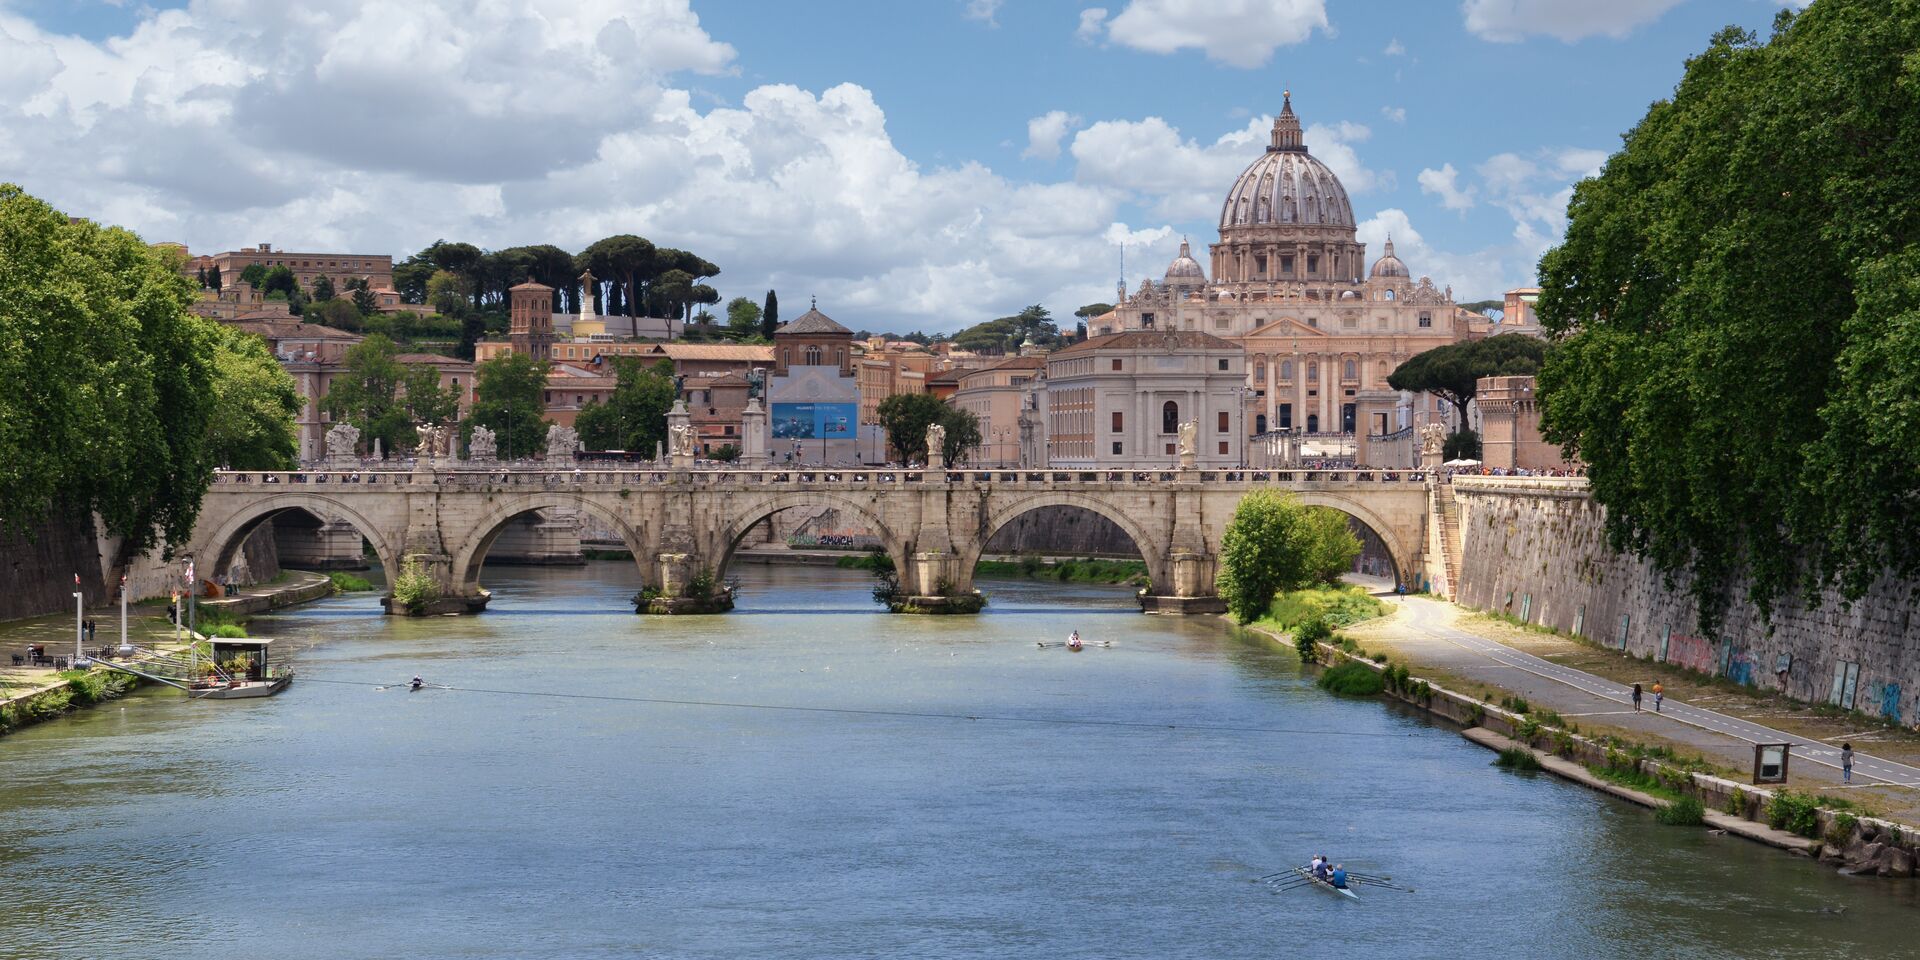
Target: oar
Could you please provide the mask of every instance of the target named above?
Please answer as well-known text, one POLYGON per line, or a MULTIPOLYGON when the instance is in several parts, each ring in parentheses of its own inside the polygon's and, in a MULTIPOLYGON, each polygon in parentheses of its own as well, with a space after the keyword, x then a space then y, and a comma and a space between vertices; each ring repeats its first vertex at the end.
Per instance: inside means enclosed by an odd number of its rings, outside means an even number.
POLYGON ((1409 893, 1415 892, 1414 888, 1408 887, 1403 887, 1388 883, 1376 880, 1368 880, 1356 879, 1350 876, 1348 881, 1354 884, 1377 887, 1409 893))
POLYGON ((1268 880, 1272 878, 1282 877, 1293 874, 1296 874, 1297 868, 1289 868, 1289 869, 1281 871, 1258 878, 1256 882, 1268 880))

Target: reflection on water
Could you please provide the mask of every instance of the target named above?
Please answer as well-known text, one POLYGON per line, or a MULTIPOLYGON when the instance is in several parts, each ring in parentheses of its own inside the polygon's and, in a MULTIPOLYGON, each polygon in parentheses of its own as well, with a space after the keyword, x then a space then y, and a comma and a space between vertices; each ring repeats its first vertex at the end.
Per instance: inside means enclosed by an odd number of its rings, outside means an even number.
POLYGON ((579 570, 490 567, 494 607, 481 617, 390 620, 368 598, 336 598, 257 625, 293 648, 304 679, 269 701, 206 703, 154 692, 0 740, 0 957, 1007 957, 1263 957, 1299 949, 1378 957, 1908 957, 1913 887, 1846 880, 1812 864, 1698 830, 1660 827, 1643 813, 1556 781, 1497 772, 1481 749, 1406 712, 1324 696, 1303 679, 1292 653, 1203 621, 1140 616, 1122 589, 996 581, 980 618, 897 618, 875 612, 864 575, 826 569, 740 567, 741 608, 718 618, 639 618, 624 602, 639 587, 630 565, 606 563, 579 570), (1308 890, 1276 894, 1250 881, 1323 849, 1351 867, 1396 875, 1419 890, 1347 904, 1308 890), (905 713, 1154 723, 1164 728, 942 719, 905 713), (631 698, 889 712, 859 715, 643 702, 631 698), (1115 645, 1075 654, 1036 645, 1074 631, 1115 645), (454 690, 374 689, 418 674, 454 690))

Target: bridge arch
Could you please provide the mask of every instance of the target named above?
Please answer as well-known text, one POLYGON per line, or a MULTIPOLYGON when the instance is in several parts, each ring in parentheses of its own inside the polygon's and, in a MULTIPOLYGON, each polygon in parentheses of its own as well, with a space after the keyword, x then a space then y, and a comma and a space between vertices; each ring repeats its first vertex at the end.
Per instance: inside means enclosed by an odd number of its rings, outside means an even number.
POLYGON ((1064 506, 1080 508, 1113 522, 1131 539, 1141 555, 1154 588, 1161 589, 1172 582, 1168 568, 1170 544, 1114 505, 1097 496, 1071 491, 1049 491, 1022 495, 996 502, 991 499, 982 512, 979 533, 962 550, 962 569, 971 574, 994 535, 1018 517, 1039 509, 1064 506))
POLYGON ((651 551, 644 532, 612 510, 590 497, 564 490, 536 490, 506 496, 478 517, 462 539, 448 547, 452 562, 452 581, 464 595, 472 595, 478 592, 487 553, 512 521, 527 514, 542 511, 575 511, 588 514, 605 523, 619 536, 644 574, 651 551))
MULTIPOLYGON (((225 574, 242 543, 263 524, 282 512, 300 510, 317 517, 333 517, 346 521, 374 548, 389 585, 399 573, 399 558, 394 541, 381 526, 335 497, 302 491, 288 491, 250 502, 218 523, 210 533, 194 542, 194 554, 200 561, 198 576, 204 579, 217 579, 225 574)), ((392 532, 404 535, 404 530, 392 532)))
POLYGON ((911 542, 897 534, 875 510, 844 494, 826 491, 787 491, 729 506, 732 519, 701 554, 713 559, 713 576, 723 582, 728 567, 741 541, 759 524, 784 511, 810 507, 832 507, 853 513, 877 534, 885 550, 894 563, 896 571, 906 572, 911 553, 911 542))

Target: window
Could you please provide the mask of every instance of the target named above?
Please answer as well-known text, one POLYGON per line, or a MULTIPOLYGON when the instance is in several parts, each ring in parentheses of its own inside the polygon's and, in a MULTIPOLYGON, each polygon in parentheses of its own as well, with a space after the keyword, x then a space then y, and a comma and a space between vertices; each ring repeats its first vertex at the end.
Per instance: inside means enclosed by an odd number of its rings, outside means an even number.
POLYGON ((1177 401, 1168 401, 1163 404, 1162 413, 1162 433, 1177 433, 1179 428, 1179 413, 1177 401))
POLYGON ((1219 411, 1217 414, 1217 432, 1225 434, 1230 432, 1230 414, 1226 411, 1219 411))
POLYGON ((1357 321, 1354 317, 1349 316, 1342 318, 1342 327, 1345 329, 1355 329, 1357 321))
POLYGON ((1306 429, 1308 433, 1319 433, 1319 419, 1317 414, 1309 414, 1307 418, 1307 425, 1306 429))
POLYGON ((1116 456, 1122 455, 1123 451, 1123 443, 1120 441, 1113 441, 1111 447, 1111 453, 1116 456))
POLYGON ((1223 330, 1228 329, 1230 320, 1225 317, 1215 317, 1214 324, 1215 329, 1223 330))
POLYGON ((1256 255, 1255 262, 1256 272, 1256 276, 1264 276, 1267 272, 1268 261, 1266 255, 1256 255))
POLYGON ((1217 360, 1217 368, 1221 371, 1228 371, 1230 368, 1229 359, 1225 358, 1221 358, 1217 360))
POLYGON ((1344 362, 1343 373, 1343 379, 1348 380, 1357 380, 1357 361, 1349 359, 1344 362))
POLYGON ((1285 360, 1281 362, 1280 375, 1281 380, 1291 382, 1294 378, 1294 362, 1291 360, 1285 360))
POLYGON ((1294 258, 1290 255, 1282 255, 1280 259, 1281 267, 1281 274, 1285 276, 1291 276, 1294 272, 1294 258))
POLYGON ((1430 312, 1422 311, 1419 315, 1418 326, 1422 328, 1430 328, 1432 325, 1432 317, 1430 312))
POLYGON ((822 349, 817 345, 809 345, 804 348, 805 365, 812 366, 817 366, 821 364, 822 356, 822 349))
POLYGON ((1319 368, 1317 362, 1309 362, 1307 366, 1307 374, 1306 378, 1308 383, 1316 383, 1319 379, 1319 368))
POLYGON ((1256 363, 1254 381, 1264 384, 1266 375, 1266 366, 1264 361, 1256 363))
POLYGON ((1393 290, 1389 289, 1382 293, 1382 299, 1390 301, 1395 299, 1395 293, 1393 290))
POLYGON ((1351 433, 1355 431, 1356 417, 1356 404, 1348 403, 1342 405, 1341 410, 1342 432, 1351 433))
POLYGON ((1308 317, 1308 326, 1318 329, 1318 325, 1317 318, 1313 317, 1308 317))
POLYGON ((1278 408, 1279 428, 1283 430, 1292 429, 1293 423, 1293 411, 1291 403, 1281 403, 1278 408))
POLYGON ((1114 371, 1122 371, 1122 360, 1119 358, 1113 358, 1111 361, 1111 369, 1114 371))
POLYGON ((1218 444, 1218 453, 1223 456, 1229 454, 1229 441, 1220 441, 1218 444))
POLYGON ((1152 329, 1155 325, 1155 315, 1149 312, 1141 315, 1142 329, 1152 329))
POLYGON ((1124 432, 1124 416, 1122 411, 1111 411, 1111 432, 1118 433, 1124 432))
POLYGON ((1319 264, 1320 257, 1310 254, 1307 258, 1307 267, 1309 276, 1317 275, 1320 269, 1319 264))

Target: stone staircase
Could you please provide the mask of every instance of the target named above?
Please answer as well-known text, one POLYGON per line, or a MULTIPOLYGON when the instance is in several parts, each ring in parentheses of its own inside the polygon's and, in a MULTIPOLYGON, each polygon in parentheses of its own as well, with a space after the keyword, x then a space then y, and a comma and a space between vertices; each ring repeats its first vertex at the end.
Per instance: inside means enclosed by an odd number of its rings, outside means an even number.
POLYGON ((1455 501, 1451 484, 1435 479, 1430 486, 1430 505, 1431 521, 1439 532, 1445 575, 1445 593, 1450 599, 1457 596, 1462 553, 1462 540, 1458 507, 1455 501))

